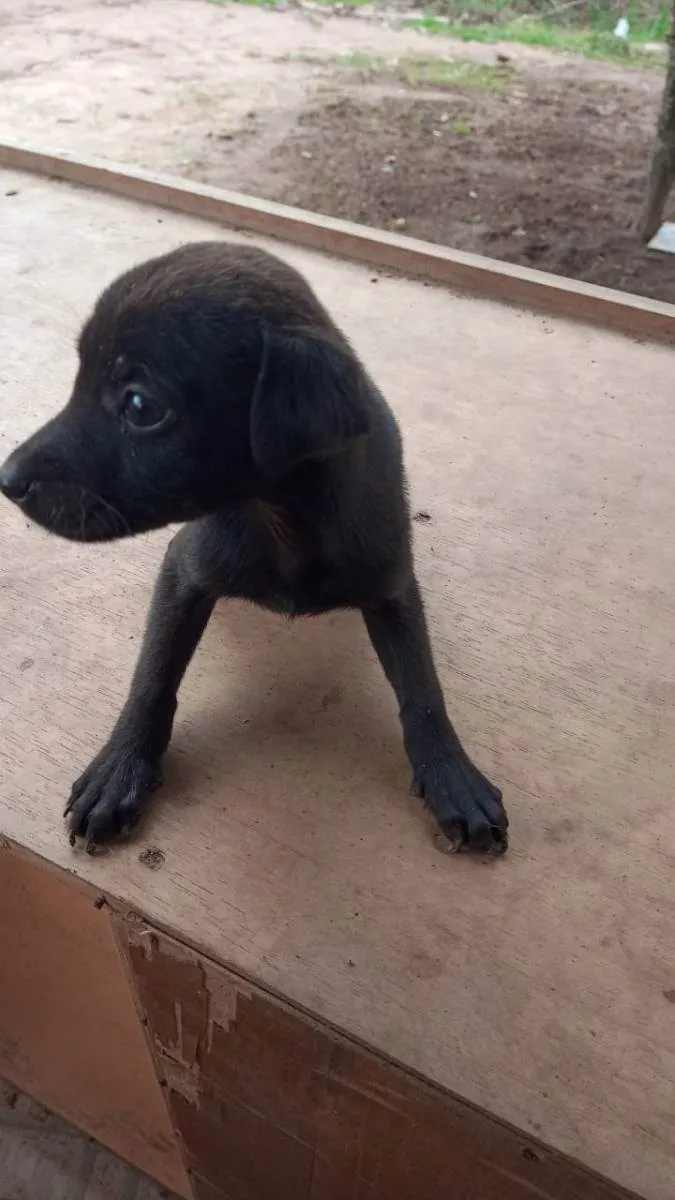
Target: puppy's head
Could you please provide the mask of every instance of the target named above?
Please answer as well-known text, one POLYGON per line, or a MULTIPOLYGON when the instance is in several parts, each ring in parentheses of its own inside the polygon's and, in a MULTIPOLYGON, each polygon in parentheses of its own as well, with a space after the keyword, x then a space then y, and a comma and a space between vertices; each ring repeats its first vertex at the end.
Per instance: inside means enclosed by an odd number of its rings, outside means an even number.
POLYGON ((191 245, 137 267, 119 278, 102 294, 78 339, 79 365, 71 397, 64 409, 11 454, 0 470, 0 489, 36 522, 68 539, 87 541, 107 540, 206 515, 267 493, 306 461, 336 456, 368 432, 367 386, 359 363, 303 279, 281 261, 255 249, 210 243, 191 245))

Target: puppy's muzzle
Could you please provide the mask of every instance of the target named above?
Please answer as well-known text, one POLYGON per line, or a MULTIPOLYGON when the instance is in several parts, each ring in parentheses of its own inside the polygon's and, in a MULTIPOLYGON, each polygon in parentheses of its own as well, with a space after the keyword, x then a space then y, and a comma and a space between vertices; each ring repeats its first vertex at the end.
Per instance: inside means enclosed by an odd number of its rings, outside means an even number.
POLYGON ((21 506, 28 500, 30 493, 34 486, 34 481, 26 473, 16 455, 11 455, 0 469, 0 491, 11 501, 21 506))
POLYGON ((17 448, 0 468, 0 492, 20 508, 27 517, 51 532, 69 540, 80 541, 106 541, 124 536, 130 531, 122 514, 100 497, 91 493, 79 483, 67 479, 66 467, 53 457, 35 453, 27 446, 17 448))

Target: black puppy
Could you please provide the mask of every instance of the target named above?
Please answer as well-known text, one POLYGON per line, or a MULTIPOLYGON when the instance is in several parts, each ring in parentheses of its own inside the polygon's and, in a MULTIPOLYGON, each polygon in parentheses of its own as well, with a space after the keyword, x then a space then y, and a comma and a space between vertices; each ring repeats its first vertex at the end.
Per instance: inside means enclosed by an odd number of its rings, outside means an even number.
POLYGON ((131 269, 104 291, 79 337, 79 369, 67 407, 14 452, 0 470, 0 488, 29 517, 65 539, 94 542, 124 537, 176 522, 187 522, 169 546, 156 586, 143 645, 128 696, 111 737, 74 786, 67 808, 72 840, 81 836, 90 847, 133 825, 159 778, 159 763, 170 739, 180 683, 218 597, 242 597, 288 616, 318 614, 336 608, 360 608, 375 649, 397 697, 415 793, 424 799, 453 846, 501 854, 507 847, 507 821, 499 792, 471 762, 448 719, 430 648, 422 602, 413 569, 409 518, 399 430, 389 407, 302 276, 276 258, 254 248, 209 242, 191 245, 131 269))

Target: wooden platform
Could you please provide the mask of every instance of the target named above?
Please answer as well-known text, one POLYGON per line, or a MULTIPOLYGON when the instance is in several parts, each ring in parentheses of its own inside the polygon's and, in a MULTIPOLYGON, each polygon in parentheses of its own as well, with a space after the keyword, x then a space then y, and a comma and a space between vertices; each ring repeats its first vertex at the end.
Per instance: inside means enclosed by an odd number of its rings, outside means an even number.
MULTIPOLYGON (((356 614, 294 624, 234 604, 220 606, 186 680, 164 787, 135 842, 94 859, 70 850, 59 815, 71 782, 105 737, 125 692, 165 534, 104 548, 69 546, 31 527, 7 504, 0 508, 0 832, 0 884, 4 937, 0 959, 0 1072, 181 1194, 213 1200, 610 1200, 630 1189, 647 1200, 675 1197, 675 829, 670 791, 675 769, 675 513, 673 355, 669 346, 466 296, 278 242, 268 245, 305 272, 393 403, 405 434, 413 508, 431 516, 416 525, 416 552, 444 687, 464 741, 505 793, 512 824, 512 851, 492 865, 440 855, 408 784, 395 707, 356 614)), ((75 363, 74 334, 95 295, 121 268, 182 241, 221 235, 203 221, 7 170, 0 177, 0 457, 66 399, 75 363)))

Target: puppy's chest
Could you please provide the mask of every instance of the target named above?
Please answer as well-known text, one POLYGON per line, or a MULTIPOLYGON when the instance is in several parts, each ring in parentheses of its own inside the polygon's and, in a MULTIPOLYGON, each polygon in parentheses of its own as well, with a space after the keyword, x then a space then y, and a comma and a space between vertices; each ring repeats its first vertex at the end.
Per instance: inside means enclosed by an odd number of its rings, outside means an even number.
POLYGON ((381 575, 363 555, 354 552, 334 530, 324 531, 290 522, 284 513, 269 505, 256 502, 257 530, 263 535, 258 543, 263 565, 255 595, 249 597, 263 606, 290 617, 317 614, 336 608, 359 607, 368 602, 381 586, 381 575))
POLYGON ((259 601, 265 606, 290 617, 317 614, 332 608, 349 606, 352 602, 340 578, 340 573, 337 567, 318 556, 293 561, 289 559, 271 564, 268 587, 259 601))
POLYGON ((288 523, 284 514, 266 504, 260 508, 260 516, 264 523, 264 544, 262 548, 265 564, 265 582, 261 593, 256 598, 259 604, 290 617, 321 612, 347 603, 342 578, 341 564, 327 550, 320 539, 299 531, 288 523))

